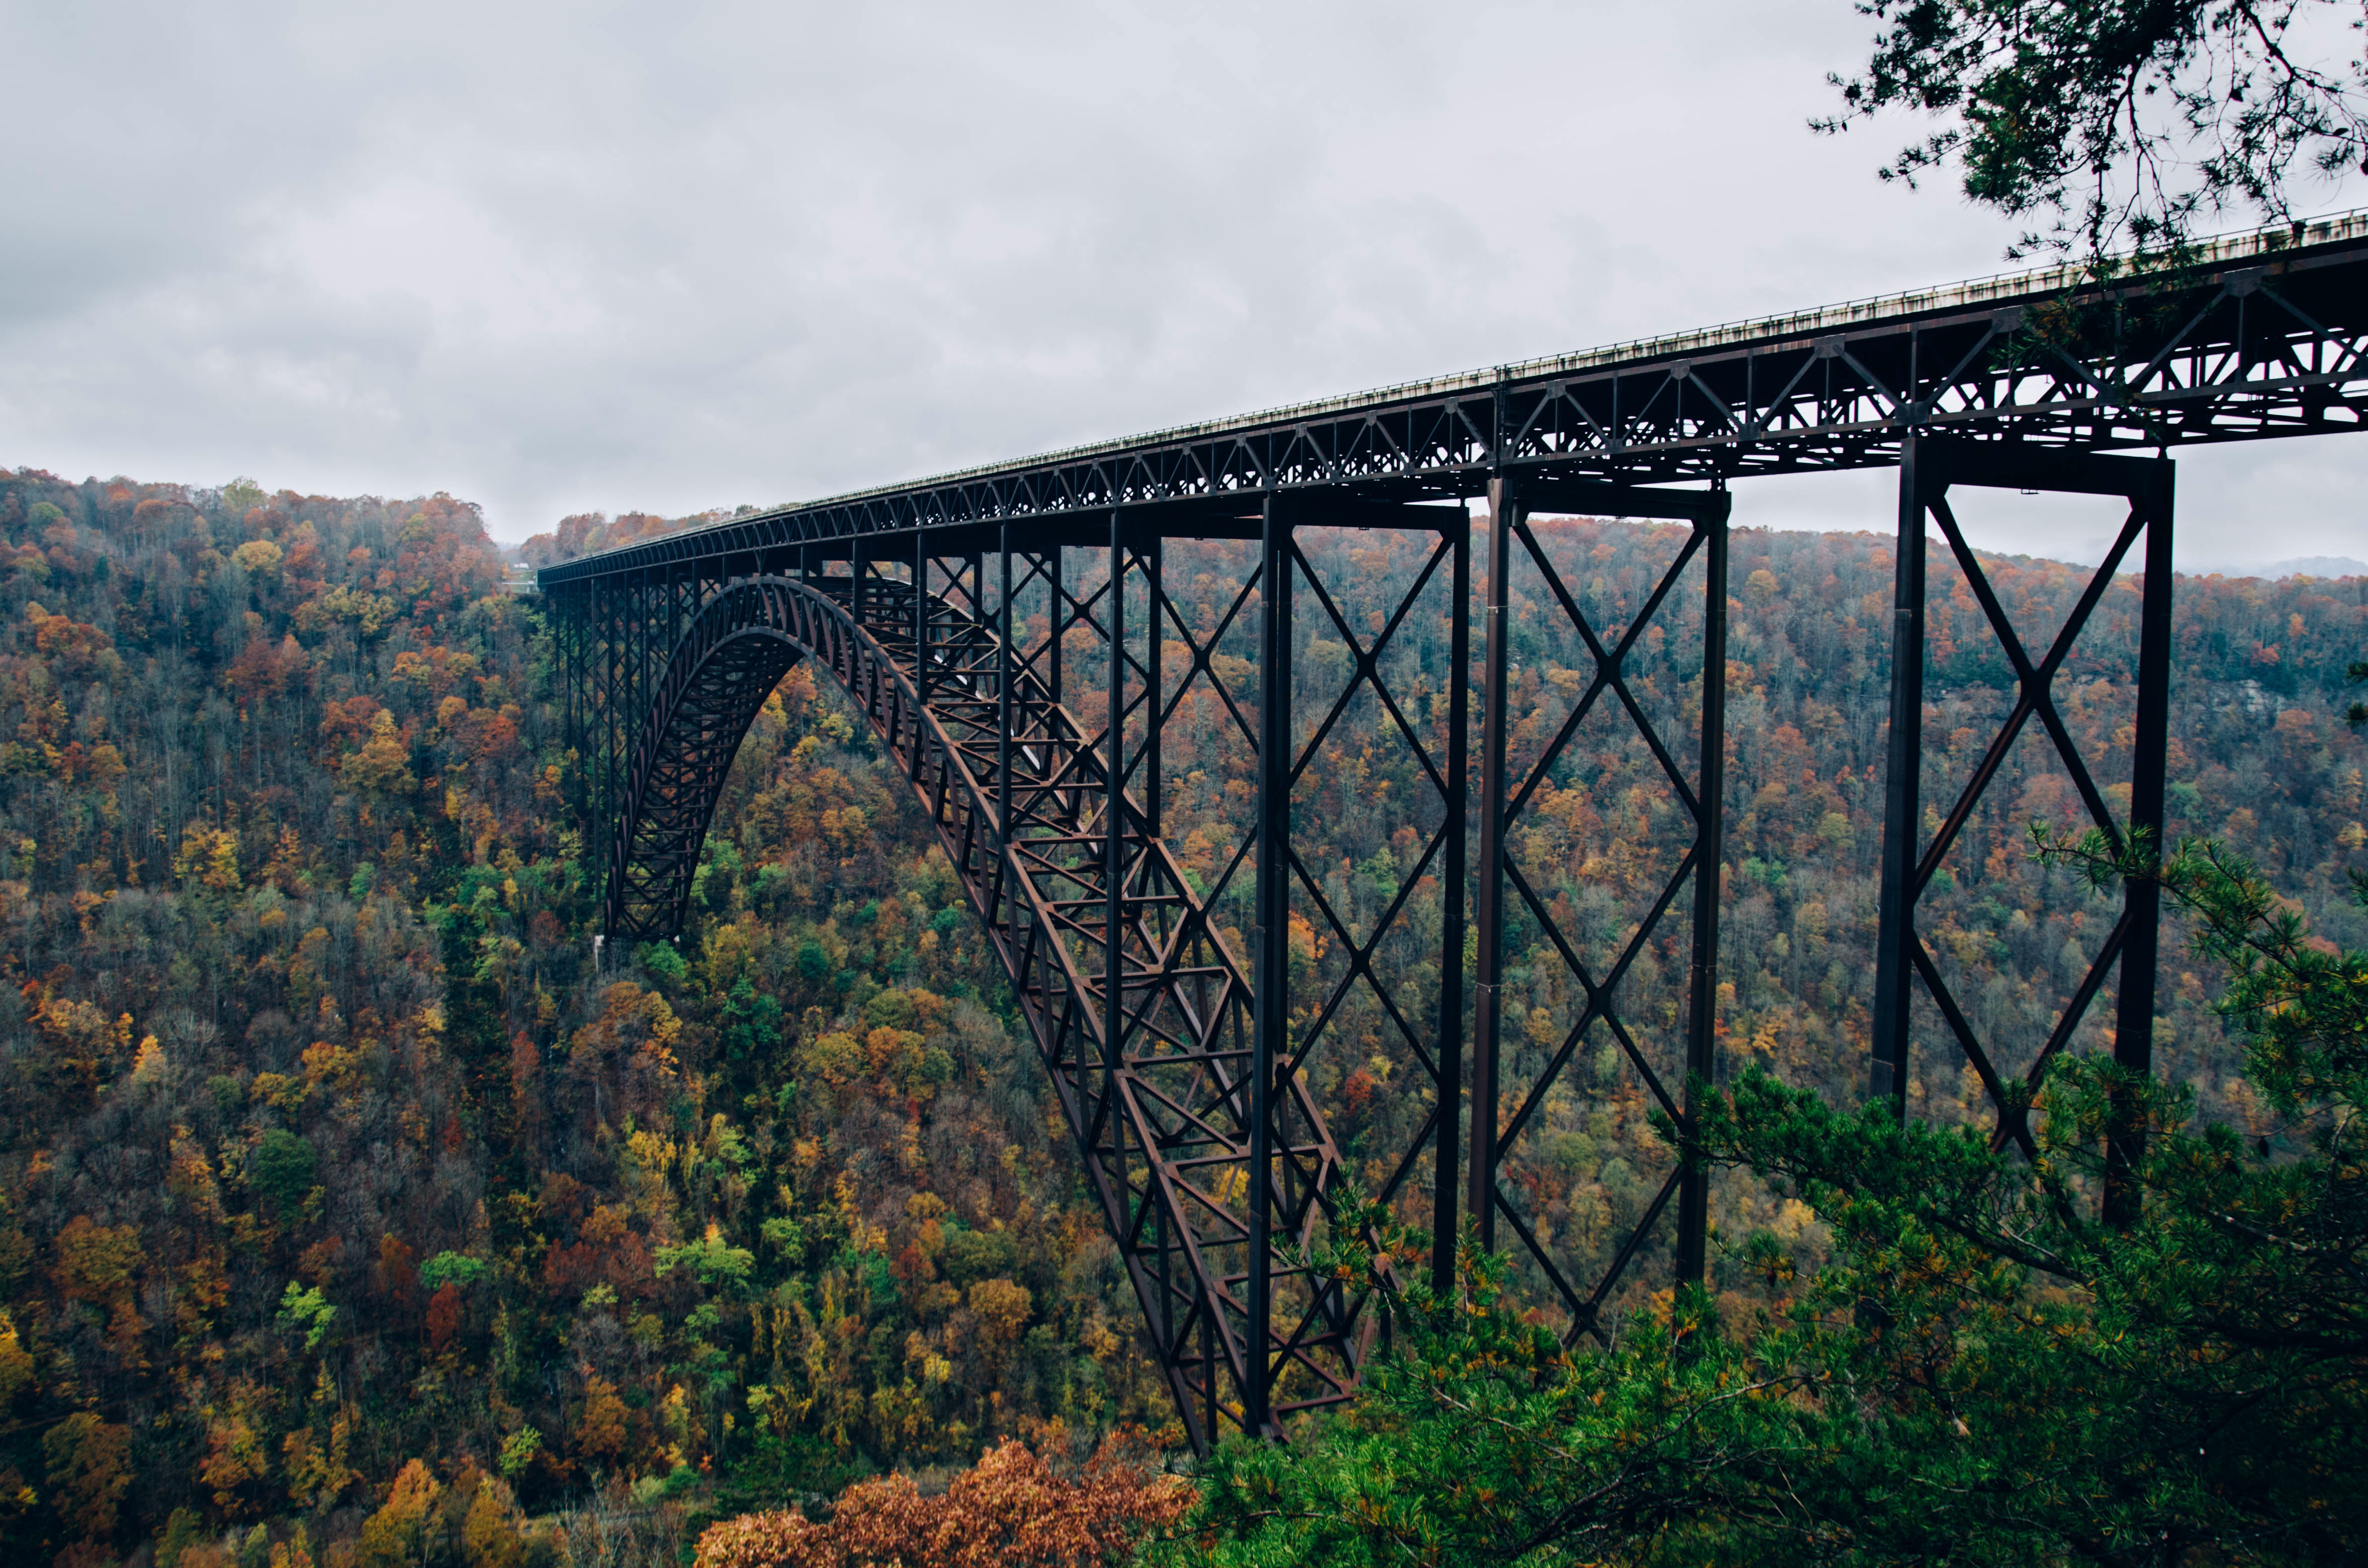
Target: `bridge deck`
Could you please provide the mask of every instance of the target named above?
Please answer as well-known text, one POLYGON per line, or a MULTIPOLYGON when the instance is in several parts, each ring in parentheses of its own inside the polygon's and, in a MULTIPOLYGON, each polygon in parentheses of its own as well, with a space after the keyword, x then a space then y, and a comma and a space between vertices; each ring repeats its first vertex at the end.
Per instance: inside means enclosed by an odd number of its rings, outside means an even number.
POLYGON ((1255 532, 1237 526, 1267 492, 1323 491, 1329 498, 1414 503, 1478 494, 1489 475, 1664 485, 1804 470, 1890 466, 1911 429, 2088 450, 2145 449, 2363 428, 2368 423, 2368 212, 2207 242, 2184 267, 2097 284, 2075 267, 2044 268, 1448 376, 1068 449, 741 517, 545 569, 544 585, 805 544, 842 556, 860 536, 951 530, 946 548, 977 548, 1004 522, 1029 522, 1027 542, 1047 544, 1115 508, 1141 509, 1145 528, 1167 537, 1255 532))

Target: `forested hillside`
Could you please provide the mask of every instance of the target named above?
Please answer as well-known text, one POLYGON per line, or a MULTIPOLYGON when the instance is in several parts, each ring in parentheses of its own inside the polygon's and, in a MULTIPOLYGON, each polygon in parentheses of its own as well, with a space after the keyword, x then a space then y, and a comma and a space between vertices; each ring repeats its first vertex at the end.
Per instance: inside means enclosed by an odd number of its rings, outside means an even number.
POLYGON ((785 684, 745 747, 696 941, 601 978, 588 969, 588 893, 562 799, 569 780, 544 688, 534 602, 508 597, 474 509, 444 496, 393 504, 20 476, 0 482, 11 617, 0 666, 6 927, 0 1151, 0 1394, 8 1402, 4 1553, 40 1559, 76 1540, 96 1563, 164 1532, 168 1550, 301 1516, 366 1562, 411 1561, 370 1510, 439 1507, 475 1541, 608 1483, 634 1502, 827 1492, 879 1463, 971 1460, 987 1438, 1064 1419, 1079 1432, 1166 1418, 1132 1335, 1132 1299, 1047 1128, 1033 1064, 1016 1049, 944 865, 898 826, 905 808, 864 737, 800 675, 785 684))
MULTIPOLYGON (((0 923, 1 1553, 24 1560, 327 1562, 595 1561, 683 1544, 702 1517, 830 1494, 877 1471, 965 1465, 1007 1436, 1060 1460, 1114 1428, 1173 1437, 1163 1386, 1137 1346, 1133 1300, 961 892, 893 770, 836 696, 794 671, 741 750, 682 942, 591 971, 588 884, 536 599, 510 597, 475 510, 447 496, 385 503, 17 474, 0 476, 0 923)), ((1862 1074, 1889 625, 1889 542, 1873 535, 1736 533, 1733 574, 1725 1054, 1845 1096, 1862 1074)), ((2363 844, 2362 744, 2340 720, 2343 667, 2368 642, 2361 582, 2211 580, 2180 585, 2172 830, 2215 833, 2260 860, 2329 936, 2360 943, 2340 874, 2363 844)), ((2019 1070, 2111 923, 2073 876, 2024 858, 2025 821, 2075 822, 2078 801, 2027 737, 1928 901, 1924 927, 1974 1020, 2019 1070)), ((1592 960, 1613 950, 1673 866, 1671 788, 1607 710, 1535 797, 1515 854, 1592 960)), ((1582 1261, 1614 1244, 1668 1165, 1635 1074, 1592 1035, 1518 1149, 1513 1178, 1542 1236, 1582 1261)), ((1362 934, 1421 869, 1435 808, 1385 707, 1367 692, 1343 709, 1299 798, 1303 854, 1336 915, 1362 934)), ((1208 676, 1188 690, 1168 764, 1170 837, 1239 937, 1248 750, 1208 676)), ((1370 986, 1326 1019, 1309 1074, 1360 1174, 1375 1183, 1424 1113, 1410 1051, 1370 986)), ((1311 736, 1428 559, 1404 536, 1321 532, 1306 547, 1348 629, 1303 613, 1297 727, 1311 736)), ((1971 598, 1937 553, 1927 764, 1941 811, 2009 698, 1971 598)), ((2059 687, 2066 722, 2107 790, 2126 774, 2135 591, 2112 587, 2059 687)), ((1574 595, 1611 626, 1633 615, 1681 538, 1669 528, 1570 520, 1540 530, 1574 595)), ((1167 583, 1241 711, 1256 700, 1248 608, 1220 635, 1252 557, 1244 545, 1175 545, 1167 583)), ((1584 686, 1584 653, 1549 632, 1538 583, 1515 577, 1516 758, 1534 756, 1584 686)), ((2203 981, 2175 960, 2157 1059, 2219 1116, 2251 1114, 2203 981)), ((1531 925, 1508 941, 1508 1085, 1540 1068, 1577 1018, 1577 987, 1531 925)), ((1426 746, 1444 737, 1446 634, 1433 579, 1381 666, 1426 746)), ((1634 655, 1640 706, 1683 734, 1700 618, 1680 601, 1634 655)), ((1438 983, 1436 881, 1414 893, 1381 966, 1409 1017, 1438 983)), ((1682 925, 1638 960, 1633 1017, 1647 1053, 1672 1050, 1682 925)), ((1992 574, 2017 617, 2050 631, 2087 574, 2008 558, 1992 574)), ((1338 936, 1308 899, 1292 930, 1303 1027, 1345 969, 1338 936)), ((1739 1182, 1721 1189, 1723 1233, 1767 1230, 1808 1259, 1816 1228, 1739 1182)), ((1969 1116, 1975 1096, 1927 1017, 1914 1107, 1927 1116, 1969 1116)), ((545 561, 671 525, 577 517, 529 552, 545 561)), ((1667 1273, 1648 1256, 1631 1301, 1667 1273)))

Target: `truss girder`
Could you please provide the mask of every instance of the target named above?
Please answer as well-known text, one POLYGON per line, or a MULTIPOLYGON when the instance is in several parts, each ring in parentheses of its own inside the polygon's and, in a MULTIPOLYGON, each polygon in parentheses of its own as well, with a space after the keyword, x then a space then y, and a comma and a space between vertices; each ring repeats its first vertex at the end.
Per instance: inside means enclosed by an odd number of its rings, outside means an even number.
POLYGON ((1262 494, 1311 489, 1408 501, 1477 494, 1491 476, 1663 484, 1786 472, 1892 466, 1911 430, 2077 450, 2163 448, 2368 427, 2368 222, 2352 219, 2294 241, 2283 232, 2221 244, 2203 264, 2100 282, 2045 272, 1444 379, 756 514, 546 569, 544 583, 757 551, 928 529, 988 529, 997 522, 1075 518, 1134 506, 1174 515, 1153 525, 1184 533, 1255 517, 1262 494))

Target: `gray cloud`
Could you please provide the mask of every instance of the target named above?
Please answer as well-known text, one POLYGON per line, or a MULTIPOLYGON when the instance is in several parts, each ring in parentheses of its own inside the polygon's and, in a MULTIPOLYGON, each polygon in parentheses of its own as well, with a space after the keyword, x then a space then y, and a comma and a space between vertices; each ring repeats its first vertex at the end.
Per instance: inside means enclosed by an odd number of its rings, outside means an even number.
MULTIPOLYGON (((484 501, 496 535, 516 539, 573 511, 782 501, 1191 418, 1996 269, 2008 230, 1945 192, 1881 188, 1870 176, 1888 141, 1809 136, 1827 71, 1852 65, 1867 24, 1847 4, 1474 5, 525 7, 44 7, 6 0, 14 100, 0 162, 16 213, 0 237, 0 462, 216 483, 238 472, 313 491, 394 493, 442 488, 484 501)), ((2324 441, 2187 460, 2186 554, 2359 552, 2361 449, 2324 441)), ((1884 521, 1884 484, 1872 477, 1759 486, 1738 512, 1786 525, 1884 521)))

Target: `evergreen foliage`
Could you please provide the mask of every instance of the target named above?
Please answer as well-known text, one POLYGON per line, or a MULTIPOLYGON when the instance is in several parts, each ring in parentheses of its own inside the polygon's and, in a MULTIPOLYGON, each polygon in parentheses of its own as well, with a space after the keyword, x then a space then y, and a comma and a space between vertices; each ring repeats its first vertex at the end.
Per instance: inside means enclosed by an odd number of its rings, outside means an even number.
POLYGON ((1781 1251, 1743 1242, 1733 1262, 1768 1270, 1770 1304, 1733 1321, 1696 1289, 1632 1316, 1607 1347, 1571 1348, 1501 1299, 1502 1262, 1465 1247, 1458 1291, 1442 1300, 1417 1282, 1420 1248, 1378 1208, 1362 1217, 1382 1245, 1345 1247, 1322 1261, 1384 1293, 1398 1342, 1358 1409, 1291 1449, 1235 1444, 1220 1453, 1174 1559, 1231 1563, 2314 1563, 2347 1561, 2368 1529, 2368 1175, 2355 1108, 2368 1091, 2368 955, 2319 943, 2252 865, 2211 841, 2188 841, 2168 859, 2091 835, 2040 840, 2039 858, 2075 866, 2100 885, 2149 877, 2192 919, 2194 954, 2229 974, 2219 1008, 2247 1044, 2246 1077, 2278 1126, 2278 1145, 2195 1118, 2192 1091, 2124 1073, 2099 1055, 2062 1058, 2036 1097, 2039 1158, 1996 1152, 1968 1129, 1900 1123, 1880 1101, 1851 1114, 1754 1070, 1708 1104, 1691 1157, 1755 1172, 1799 1196, 1832 1231, 1832 1260, 1797 1279, 1781 1251), (2145 1135, 2131 1171, 2143 1204, 2126 1229, 2095 1220, 2109 1131, 2145 1135))
POLYGON ((2043 222, 2015 249, 2081 250, 2095 262, 2118 244, 2178 256, 2199 217, 2237 206, 2277 224, 2292 221, 2296 182, 2316 175, 2327 185, 2368 167, 2368 70, 2359 51, 2360 8, 2345 0, 1860 0, 1858 9, 1883 25, 1862 74, 1830 78, 1843 98, 1842 113, 1812 124, 1828 134, 1895 108, 1937 117, 1942 128, 1897 153, 1880 176, 1914 183, 1923 175, 1955 172, 1967 198, 2017 219, 2043 222))

